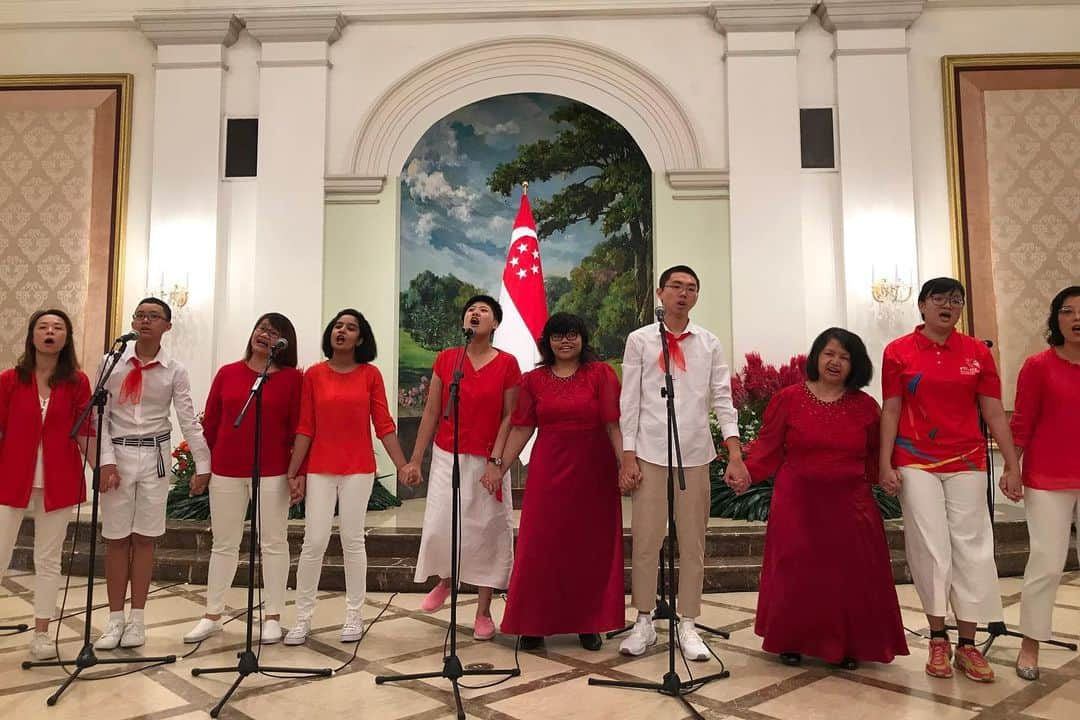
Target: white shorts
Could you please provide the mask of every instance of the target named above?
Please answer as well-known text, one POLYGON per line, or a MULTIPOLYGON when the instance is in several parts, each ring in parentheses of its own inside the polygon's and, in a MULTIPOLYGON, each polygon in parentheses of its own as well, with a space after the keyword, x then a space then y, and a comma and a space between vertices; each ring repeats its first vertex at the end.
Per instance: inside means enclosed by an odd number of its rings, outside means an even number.
POLYGON ((138 447, 114 446, 120 481, 119 487, 100 494, 102 522, 102 537, 108 540, 124 539, 132 534, 137 534, 147 537, 158 537, 165 533, 166 502, 170 487, 170 476, 158 477, 159 452, 164 462, 169 445, 155 447, 138 447))

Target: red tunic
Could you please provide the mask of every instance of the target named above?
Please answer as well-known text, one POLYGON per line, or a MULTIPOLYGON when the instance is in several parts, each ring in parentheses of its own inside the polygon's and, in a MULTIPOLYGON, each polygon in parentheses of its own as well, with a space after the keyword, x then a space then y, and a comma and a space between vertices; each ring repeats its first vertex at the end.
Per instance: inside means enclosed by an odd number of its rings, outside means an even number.
POLYGON ((1010 423, 1017 446, 1024 449, 1022 460, 1022 477, 1025 485, 1042 490, 1080 490, 1080 468, 1072 452, 1072 444, 1075 440, 1076 429, 1080 427, 1080 365, 1063 359, 1051 348, 1027 358, 1018 376, 1015 409, 1010 423))
MULTIPOLYGON (((255 407, 250 407, 240 427, 235 429, 233 425, 248 398, 252 386, 259 374, 243 360, 222 366, 213 380, 207 399, 202 425, 205 439, 211 452, 211 470, 216 475, 241 478, 251 477, 254 449, 255 407)), ((260 471, 263 477, 282 475, 287 472, 299 414, 302 382, 302 373, 294 368, 283 368, 270 375, 262 390, 262 410, 263 414, 260 471)))
POLYGON ((1001 382, 992 356, 987 346, 975 338, 953 331, 943 345, 938 345, 923 334, 921 324, 910 334, 896 339, 885 348, 882 373, 883 399, 902 397, 902 408, 892 461, 895 467, 912 467, 935 473, 947 473, 986 469, 986 443, 980 428, 977 401, 978 396, 1001 398, 1001 382))
MULTIPOLYGON (((86 496, 82 456, 77 443, 69 438, 70 430, 89 402, 91 393, 88 377, 79 370, 70 381, 57 384, 51 391, 49 405, 43 423, 36 376, 32 376, 29 383, 20 382, 14 368, 0 373, 0 504, 26 509, 31 495, 39 445, 43 451, 44 477, 44 502, 46 512, 72 506, 85 500, 86 496)), ((91 412, 81 434, 92 435, 91 412)))
POLYGON ((822 403, 801 382, 778 391, 768 406, 761 431, 748 450, 747 466, 755 483, 775 476, 766 538, 755 627, 766 651, 776 653, 800 653, 836 663, 846 657, 864 661, 890 662, 896 655, 908 655, 883 523, 870 488, 877 478, 879 409, 875 400, 861 391, 849 393, 835 403, 822 403))
MULTIPOLYGON (((496 357, 477 371, 466 355, 463 365, 463 375, 460 387, 460 422, 459 453, 484 457, 491 456, 502 416, 505 391, 518 385, 521 377, 516 358, 508 353, 498 351, 496 357)), ((450 348, 439 353, 433 366, 433 371, 442 381, 441 408, 446 408, 449 401, 450 386, 453 380, 453 371, 462 348, 450 348)), ((443 418, 441 415, 434 443, 447 452, 453 452, 453 431, 452 418, 443 418)))
POLYGON ((555 378, 546 366, 524 374, 511 424, 539 428, 529 467, 514 566, 501 628, 503 633, 542 636, 565 633, 600 633, 623 626, 625 613, 621 508, 617 460, 604 426, 619 419, 619 383, 612 369, 603 362, 586 363, 570 379, 555 378))
POLYGON ((332 369, 326 361, 307 369, 303 377, 300 417, 296 432, 313 438, 307 458, 307 472, 314 473, 344 475, 374 473, 376 468, 371 432, 372 425, 377 437, 381 438, 395 431, 396 427, 389 412, 383 379, 377 367, 363 363, 349 373, 339 373, 332 369))

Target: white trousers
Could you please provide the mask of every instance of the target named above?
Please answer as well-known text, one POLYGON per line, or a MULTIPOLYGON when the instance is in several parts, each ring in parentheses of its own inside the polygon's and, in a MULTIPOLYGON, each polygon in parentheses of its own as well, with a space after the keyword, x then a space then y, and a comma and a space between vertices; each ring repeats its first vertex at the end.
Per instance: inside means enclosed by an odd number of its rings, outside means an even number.
POLYGON ((366 592, 367 560, 365 538, 365 516, 374 481, 374 474, 330 475, 313 473, 306 476, 305 511, 306 519, 305 534, 296 575, 296 616, 298 620, 309 620, 313 614, 324 554, 330 539, 335 503, 338 505, 340 541, 343 549, 346 586, 346 611, 360 611, 366 592))
POLYGON ((900 499, 903 510, 906 559, 926 615, 944 618, 950 605, 957 620, 982 623, 1002 620, 1002 608, 994 552, 992 525, 987 507, 987 482, 985 472, 977 471, 938 474, 903 466, 900 470, 902 481, 900 499))
POLYGON ((20 526, 25 515, 29 514, 34 520, 34 544, 33 559, 35 571, 34 609, 35 619, 52 619, 56 610, 56 601, 61 581, 61 555, 67 528, 72 515, 72 508, 67 506, 47 513, 44 508, 43 488, 33 488, 28 508, 16 508, 0 504, 0 581, 9 566, 20 526))
POLYGON ((1045 642, 1051 638, 1052 614, 1057 591, 1067 557, 1071 526, 1074 520, 1080 533, 1080 490, 1049 491, 1024 487, 1024 499, 1030 542, 1030 552, 1025 572, 1021 598, 1020 630, 1025 636, 1045 642))
MULTIPOLYGON (((238 556, 251 494, 251 479, 212 475, 209 485, 212 535, 213 541, 208 573, 206 613, 212 615, 224 613, 226 591, 233 583, 238 562, 238 556)), ((286 475, 261 478, 258 536, 260 545, 264 592, 265 614, 270 615, 280 614, 284 605, 284 599, 289 567, 289 552, 287 537, 289 491, 286 475)))

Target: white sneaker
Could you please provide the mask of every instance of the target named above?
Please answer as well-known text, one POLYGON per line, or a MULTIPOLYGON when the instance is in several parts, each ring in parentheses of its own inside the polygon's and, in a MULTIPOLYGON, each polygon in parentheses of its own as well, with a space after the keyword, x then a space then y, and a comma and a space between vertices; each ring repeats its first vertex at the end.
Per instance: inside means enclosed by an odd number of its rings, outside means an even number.
POLYGON ((129 621, 125 627, 120 642, 120 647, 125 648, 132 648, 139 647, 145 644, 146 636, 145 624, 141 621, 129 621))
POLYGON ((259 642, 263 645, 269 645, 278 643, 282 640, 283 634, 279 620, 269 619, 264 621, 261 629, 259 642))
POLYGON ((342 627, 340 639, 341 643, 349 643, 359 641, 363 633, 363 628, 360 610, 347 611, 345 621, 342 627))
POLYGON ((29 646, 29 654, 35 660, 43 661, 52 659, 57 656, 56 647, 52 636, 46 632, 35 632, 29 646))
POLYGON ((639 614, 632 630, 620 645, 620 653, 625 655, 638 656, 643 655, 647 648, 657 643, 657 637, 651 616, 639 614))
POLYGON ((679 622, 677 633, 680 647, 685 658, 694 661, 707 661, 710 656, 709 650, 698 633, 693 619, 684 619, 679 622))
POLYGON ((183 636, 183 642, 189 644, 198 643, 223 630, 223 625, 220 620, 214 620, 203 617, 198 622, 188 633, 183 636))
POLYGON ((297 619, 294 625, 284 637, 284 644, 291 646, 301 645, 305 643, 310 630, 310 619, 297 619))
POLYGON ((95 650, 112 650, 117 648, 120 644, 125 627, 122 618, 109 621, 104 631, 94 644, 95 650))

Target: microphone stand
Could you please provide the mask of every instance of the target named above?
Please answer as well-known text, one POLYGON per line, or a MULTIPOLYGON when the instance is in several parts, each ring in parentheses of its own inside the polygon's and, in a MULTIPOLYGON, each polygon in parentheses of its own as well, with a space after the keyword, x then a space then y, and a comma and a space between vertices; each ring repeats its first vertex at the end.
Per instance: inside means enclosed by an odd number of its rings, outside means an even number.
POLYGON ((449 642, 449 654, 444 657, 442 670, 422 673, 386 675, 376 676, 375 681, 378 685, 390 682, 435 678, 445 678, 451 681, 456 707, 457 719, 464 720, 465 716, 458 681, 465 676, 481 676, 504 675, 511 677, 520 676, 519 668, 495 669, 484 669, 464 668, 457 653, 457 613, 459 576, 459 535, 461 502, 460 497, 459 435, 460 387, 467 347, 473 335, 471 328, 465 328, 465 334, 467 339, 458 356, 449 390, 449 400, 443 415, 444 419, 452 419, 453 434, 452 493, 451 572, 450 582, 451 592, 449 642))
POLYGON ((100 664, 122 664, 139 663, 170 664, 176 661, 176 655, 150 657, 97 658, 90 639, 96 560, 101 469, 100 465, 104 412, 108 399, 107 382, 125 351, 128 338, 123 336, 108 353, 90 401, 69 432, 69 439, 75 440, 91 409, 96 409, 96 434, 95 459, 92 475, 92 505, 87 589, 84 614, 83 647, 74 660, 23 661, 21 668, 27 670, 38 667, 61 667, 75 665, 74 671, 69 673, 60 686, 46 701, 48 706, 54 706, 65 691, 85 670, 100 664))
POLYGON ((730 672, 725 669, 718 673, 682 681, 675 669, 675 648, 677 641, 677 615, 675 579, 675 558, 674 549, 676 537, 675 511, 674 507, 675 479, 677 474, 680 491, 685 491, 685 480, 674 400, 674 388, 668 344, 666 340, 663 309, 658 308, 657 314, 661 345, 664 359, 665 385, 660 394, 666 399, 668 454, 667 491, 668 535, 666 541, 666 575, 664 552, 660 558, 660 572, 666 581, 667 607, 671 609, 667 615, 669 636, 668 651, 668 670, 660 682, 617 681, 589 678, 588 685, 632 689, 648 689, 679 699, 695 720, 703 720, 702 715, 686 700, 686 695, 715 680, 729 678, 730 672))
POLYGON ((247 626, 244 651, 237 653, 238 662, 235 666, 208 668, 193 668, 190 673, 195 677, 206 674, 236 672, 238 676, 222 698, 210 711, 210 717, 216 718, 243 680, 250 675, 262 672, 280 673, 298 676, 330 677, 333 671, 329 668, 260 667, 258 656, 253 651, 254 599, 256 548, 259 544, 260 506, 262 410, 262 393, 265 383, 269 381, 269 371, 277 348, 271 351, 264 369, 257 378, 240 413, 234 422, 233 427, 239 428, 254 398, 255 406, 254 450, 252 464, 251 507, 250 533, 248 556, 247 600, 247 626))
MULTIPOLYGON (((986 451, 987 505, 991 523, 991 531, 993 535, 994 503, 994 464, 990 444, 991 439, 988 426, 980 413, 980 429, 983 435, 986 451)), ((998 637, 1005 637, 1024 638, 1023 633, 1016 632, 1009 629, 1003 620, 988 622, 985 627, 976 627, 976 632, 986 632, 988 636, 983 648, 984 655, 988 651, 998 637)), ((1063 648, 1076 652, 1078 648, 1077 644, 1050 639, 1045 641, 1037 640, 1041 644, 1063 648)), ((988 348, 993 348, 993 340, 986 339, 982 341, 988 348)), ((947 625, 946 629, 956 630, 956 626, 947 625)))

